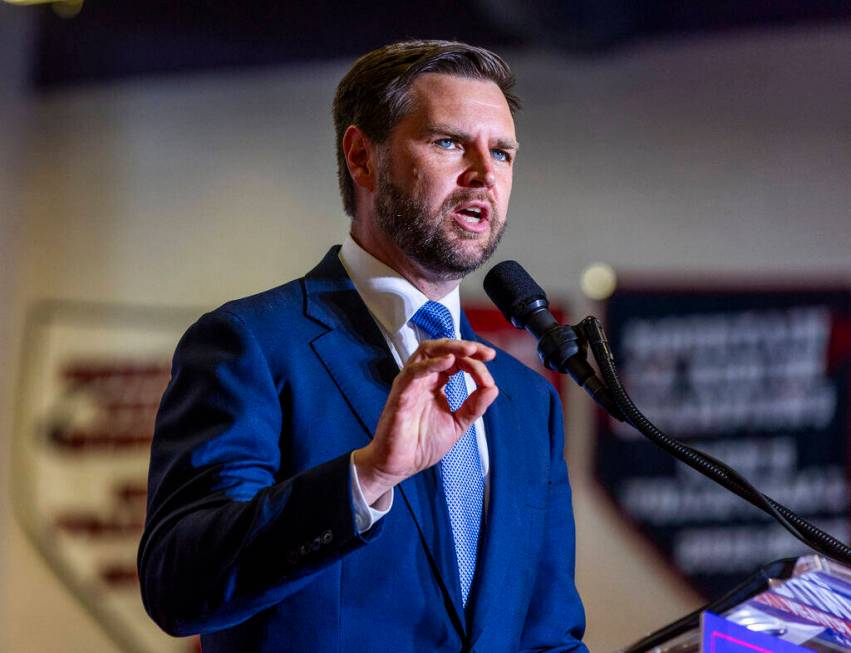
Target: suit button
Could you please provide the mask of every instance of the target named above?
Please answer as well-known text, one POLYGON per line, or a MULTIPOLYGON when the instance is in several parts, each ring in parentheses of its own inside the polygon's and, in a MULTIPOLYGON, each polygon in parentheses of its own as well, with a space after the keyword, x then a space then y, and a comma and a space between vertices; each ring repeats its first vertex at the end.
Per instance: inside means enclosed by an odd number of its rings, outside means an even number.
POLYGON ((326 530, 321 536, 321 540, 323 544, 329 544, 333 539, 333 534, 331 530, 326 530))
POLYGON ((306 544, 302 544, 299 548, 299 553, 303 556, 307 555, 309 551, 308 545, 306 544))
POLYGON ((311 550, 315 552, 319 550, 321 546, 322 543, 319 537, 315 537, 311 544, 311 550))

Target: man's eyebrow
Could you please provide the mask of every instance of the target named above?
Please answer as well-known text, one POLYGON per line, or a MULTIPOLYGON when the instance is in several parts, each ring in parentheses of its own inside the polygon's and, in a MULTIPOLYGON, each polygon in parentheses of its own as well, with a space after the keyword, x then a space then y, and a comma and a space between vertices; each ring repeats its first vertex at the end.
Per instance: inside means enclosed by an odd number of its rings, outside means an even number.
POLYGON ((520 146, 519 142, 513 139, 507 140, 499 139, 496 144, 497 149, 511 150, 515 152, 519 150, 520 146))
MULTIPOLYGON (((426 133, 433 136, 443 135, 452 137, 462 141, 469 141, 473 139, 471 135, 448 124, 436 123, 426 127, 426 133)), ((516 140, 512 139, 498 139, 493 147, 500 149, 518 151, 520 146, 516 140)))

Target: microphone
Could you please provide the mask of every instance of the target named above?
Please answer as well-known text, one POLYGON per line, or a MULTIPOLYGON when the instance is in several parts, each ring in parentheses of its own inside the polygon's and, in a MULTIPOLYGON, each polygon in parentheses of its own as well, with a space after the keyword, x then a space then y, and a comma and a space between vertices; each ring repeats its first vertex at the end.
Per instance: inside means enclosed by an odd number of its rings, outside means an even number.
POLYGON ((559 324, 549 310, 549 303, 545 293, 519 263, 509 260, 498 264, 489 271, 484 280, 485 292, 509 322, 517 328, 528 330, 538 341, 538 353, 542 362, 548 369, 567 374, 610 414, 617 419, 625 421, 608 390, 585 359, 586 349, 584 338, 572 327, 559 324))

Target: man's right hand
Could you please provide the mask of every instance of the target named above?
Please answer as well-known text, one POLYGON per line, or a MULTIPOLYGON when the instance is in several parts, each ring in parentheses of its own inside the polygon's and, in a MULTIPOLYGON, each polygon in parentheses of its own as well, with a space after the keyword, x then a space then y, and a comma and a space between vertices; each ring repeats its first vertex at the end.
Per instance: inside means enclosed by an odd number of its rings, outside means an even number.
POLYGON ((354 452, 354 459, 360 485, 367 503, 371 505, 401 481, 439 462, 443 457, 498 396, 498 389, 484 363, 495 358, 495 350, 480 343, 461 340, 441 339, 422 342, 395 378, 373 438, 369 445, 354 452), (444 389, 451 376, 460 371, 469 373, 477 387, 455 412, 451 411, 444 389))

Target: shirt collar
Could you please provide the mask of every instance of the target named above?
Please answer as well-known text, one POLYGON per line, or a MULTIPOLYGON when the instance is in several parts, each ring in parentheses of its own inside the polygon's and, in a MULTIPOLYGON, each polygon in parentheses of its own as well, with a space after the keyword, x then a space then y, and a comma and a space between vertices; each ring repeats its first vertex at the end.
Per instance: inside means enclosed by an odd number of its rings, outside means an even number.
MULTIPOLYGON (((400 274, 374 257, 365 250, 349 234, 343 243, 339 253, 340 260, 358 292, 372 315, 388 333, 397 333, 407 326, 410 319, 428 300, 426 296, 400 274)), ((457 287, 438 301, 450 311, 457 336, 459 338, 460 306, 460 297, 459 288, 457 287)))

